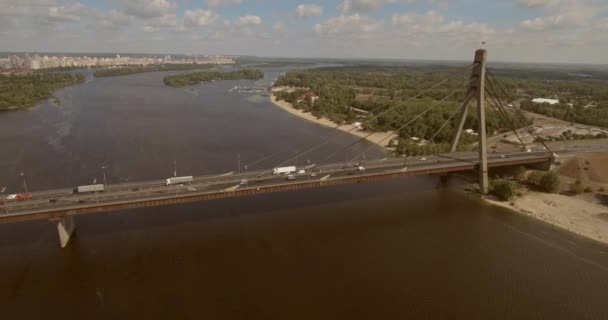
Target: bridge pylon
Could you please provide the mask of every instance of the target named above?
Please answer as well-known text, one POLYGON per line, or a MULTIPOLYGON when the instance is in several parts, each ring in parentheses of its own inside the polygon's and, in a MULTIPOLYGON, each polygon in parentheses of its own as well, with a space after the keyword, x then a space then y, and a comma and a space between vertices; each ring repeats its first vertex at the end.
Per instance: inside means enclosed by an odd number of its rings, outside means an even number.
POLYGON ((475 52, 474 65, 471 75, 471 83, 467 94, 464 101, 460 115, 459 127, 452 141, 451 145, 450 152, 455 152, 461 137, 468 112, 468 106, 471 100, 477 100, 477 111, 479 123, 478 131, 479 143, 478 141, 479 161, 479 189, 482 194, 487 194, 489 189, 488 176, 487 149, 487 139, 485 115, 485 85, 487 58, 487 51, 484 49, 480 49, 475 52))
POLYGON ((75 228, 75 222, 73 216, 65 216, 58 221, 57 222, 57 227, 61 248, 65 248, 70 240, 74 232, 75 228))

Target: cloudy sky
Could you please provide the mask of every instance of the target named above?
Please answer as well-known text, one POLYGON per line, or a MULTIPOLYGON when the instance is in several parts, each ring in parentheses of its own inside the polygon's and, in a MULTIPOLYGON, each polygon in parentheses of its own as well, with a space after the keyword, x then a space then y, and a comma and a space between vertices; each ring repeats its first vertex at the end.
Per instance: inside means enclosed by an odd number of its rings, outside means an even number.
POLYGON ((486 41, 490 60, 507 61, 596 63, 608 64, 608 0, 337 0, 308 2, 300 0, 25 0, 0 0, 0 51, 180 53, 229 54, 246 54, 266 56, 424 59, 446 59, 469 60, 482 41, 486 41))

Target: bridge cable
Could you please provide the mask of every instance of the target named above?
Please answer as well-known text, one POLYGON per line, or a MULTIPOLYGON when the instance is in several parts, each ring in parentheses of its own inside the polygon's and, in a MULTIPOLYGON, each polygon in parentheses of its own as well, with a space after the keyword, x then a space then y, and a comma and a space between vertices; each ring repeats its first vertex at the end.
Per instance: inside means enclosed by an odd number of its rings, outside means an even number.
MULTIPOLYGON (((524 130, 528 131, 528 132, 535 140, 539 142, 550 152, 553 152, 544 141, 544 139, 538 135, 538 134, 531 125, 527 124, 527 120, 525 116, 524 116, 519 109, 515 109, 512 113, 518 116, 524 127, 524 130)), ((504 109, 505 108, 497 94, 493 84, 496 84, 502 91, 502 95, 508 96, 506 89, 504 89, 496 79, 492 72, 488 71, 490 78, 488 82, 490 83, 490 88, 494 93, 494 94, 498 99, 501 104, 500 106, 504 109)))
POLYGON ((519 141, 520 141, 522 148, 526 145, 525 144, 518 131, 517 125, 514 122, 510 117, 506 110, 500 107, 500 103, 495 96, 492 95, 489 89, 485 89, 487 94, 493 102, 493 104, 489 103, 491 101, 487 101, 489 106, 496 111, 506 124, 511 127, 510 131, 513 131, 519 141))
MULTIPOLYGON (((395 130, 387 134, 388 135, 376 143, 380 144, 394 135, 395 131, 398 134, 401 130, 405 128, 436 107, 441 103, 444 102, 463 88, 458 87, 441 100, 433 102, 431 106, 422 112, 402 126, 395 130)), ((349 162, 351 162, 370 151, 371 149, 376 147, 376 144, 369 147, 365 150, 350 160, 349 162)), ((472 82, 477 79, 471 79, 465 86, 465 88, 468 88, 472 82)), ((368 137, 373 133, 361 138, 354 142, 356 143, 368 137)), ((455 116, 460 109, 461 108, 457 108, 456 112, 449 118, 451 118, 455 116)), ((353 143, 345 148, 349 147, 355 144, 353 143)))
MULTIPOLYGON (((473 63, 457 71, 450 74, 443 80, 428 88, 412 97, 408 98, 407 100, 400 104, 398 104, 364 121, 367 122, 374 120, 390 112, 404 104, 420 97, 442 85, 449 81, 453 77, 460 74, 465 71, 477 65, 479 63, 473 63)), ((304 155, 314 151, 329 143, 332 140, 336 138, 336 136, 331 136, 321 143, 281 163, 276 166, 279 167, 297 159, 304 155)), ((336 126, 331 129, 335 130, 347 124, 342 124, 336 126)), ((349 133, 358 128, 354 127, 344 132, 349 133)))

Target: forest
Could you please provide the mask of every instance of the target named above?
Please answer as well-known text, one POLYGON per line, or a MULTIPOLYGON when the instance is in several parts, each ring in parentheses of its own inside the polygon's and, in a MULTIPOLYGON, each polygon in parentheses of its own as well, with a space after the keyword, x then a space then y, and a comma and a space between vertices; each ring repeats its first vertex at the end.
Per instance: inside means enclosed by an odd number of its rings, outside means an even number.
POLYGON ((264 73, 257 69, 240 69, 242 70, 227 72, 199 72, 165 77, 164 82, 167 86, 178 87, 192 85, 203 82, 207 82, 217 80, 258 80, 264 78, 264 73))
POLYGON ((581 106, 579 105, 573 106, 563 103, 553 105, 534 103, 528 99, 521 102, 520 107, 524 110, 540 114, 570 122, 583 124, 606 128, 608 128, 608 104, 602 105, 581 106))
MULTIPOLYGON (((468 77, 462 76, 453 78, 443 86, 433 89, 413 100, 409 99, 440 81, 452 70, 431 71, 417 70, 409 71, 405 68, 351 67, 340 67, 291 71, 276 81, 275 87, 287 86, 301 88, 292 92, 282 91, 276 93, 277 99, 292 103, 296 108, 309 112, 318 117, 326 117, 337 123, 349 123, 360 120, 368 131, 393 131, 399 129, 400 140, 396 149, 399 153, 414 154, 426 154, 447 150, 457 126, 457 113, 464 99, 465 85, 468 81, 468 77), (317 93, 320 97, 315 103, 304 101, 297 103, 298 97, 309 91, 317 93), (413 142, 412 138, 419 138, 432 142, 423 146, 413 142), (429 108, 423 116, 406 127, 401 127, 429 108), (439 101, 453 92, 457 92, 444 101, 439 101)), ((491 108, 486 111, 487 130, 492 133, 508 131, 513 128, 513 123, 491 108)), ((478 128, 478 123, 476 113, 470 111, 464 128, 478 128)), ((464 135, 461 144, 463 148, 476 140, 475 136, 464 135)), ((514 120, 517 127, 523 126, 523 121, 514 120)))
POLYGON ((0 75, 0 110, 22 109, 30 107, 43 100, 51 98, 55 90, 68 86, 85 82, 84 76, 79 74, 75 75, 64 73, 34 73, 22 75, 0 75))
MULTIPOLYGON (((423 149, 442 150, 447 148, 456 126, 456 117, 450 118, 464 99, 464 90, 469 74, 453 77, 446 83, 419 96, 413 102, 408 100, 434 85, 459 68, 452 66, 424 65, 402 66, 387 66, 361 65, 355 66, 320 68, 291 71, 278 79, 274 86, 297 88, 294 92, 281 91, 275 93, 277 98, 291 103, 296 107, 319 117, 326 117, 337 123, 363 122, 368 130, 379 131, 395 130, 429 106, 437 105, 421 118, 399 132, 401 138, 398 151, 409 154, 408 149, 423 153, 423 149), (320 97, 314 104, 309 101, 296 102, 300 96, 307 92, 314 92, 320 97), (435 136, 434 143, 425 147, 412 143, 411 136, 428 140, 435 136), (394 109, 372 121, 364 120, 394 107, 394 109), (451 119, 439 133, 434 135, 447 119, 451 119), (446 101, 438 101, 456 90, 446 101)), ((608 75, 599 71, 584 75, 576 74, 548 67, 544 68, 511 69, 503 67, 490 70, 490 79, 494 80, 488 90, 506 103, 521 102, 522 109, 569 121, 606 127, 608 122, 608 75), (536 97, 557 98, 563 103, 557 106, 531 104, 529 100, 536 97)), ((518 115, 507 119, 492 107, 490 102, 487 109, 487 130, 491 133, 509 131, 514 127, 519 128, 532 122, 518 115)), ((470 112, 465 128, 477 129, 476 113, 470 112)), ((474 140, 472 136, 465 136, 465 144, 474 140)))

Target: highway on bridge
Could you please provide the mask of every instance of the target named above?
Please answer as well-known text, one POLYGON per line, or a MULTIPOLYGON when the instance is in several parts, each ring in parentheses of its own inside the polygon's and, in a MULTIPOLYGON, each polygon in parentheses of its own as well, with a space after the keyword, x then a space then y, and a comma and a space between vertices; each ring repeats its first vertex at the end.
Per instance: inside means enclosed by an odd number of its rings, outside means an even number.
MULTIPOLYGON (((294 174, 296 180, 287 180, 287 176, 273 174, 272 169, 264 170, 195 177, 192 183, 167 186, 164 179, 137 183, 107 185, 104 192, 90 193, 73 193, 72 189, 63 189, 32 193, 32 199, 22 201, 6 200, 4 205, 0 207, 0 223, 42 219, 51 219, 69 215, 116 210, 124 208, 146 207, 159 205, 189 202, 240 195, 245 195, 345 183, 352 183, 401 176, 456 172, 475 170, 478 161, 476 153, 468 152, 429 156, 390 158, 371 160, 360 163, 366 170, 360 171, 357 163, 348 164, 336 163, 317 166, 313 165, 297 168, 306 170, 304 174, 294 174)), ((548 161, 552 156, 551 152, 541 150, 532 152, 498 153, 489 153, 489 166, 495 167, 548 161)), ((560 150, 560 154, 584 151, 591 151, 605 147, 601 145, 591 145, 565 150, 560 150)))

